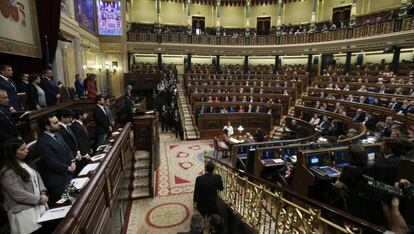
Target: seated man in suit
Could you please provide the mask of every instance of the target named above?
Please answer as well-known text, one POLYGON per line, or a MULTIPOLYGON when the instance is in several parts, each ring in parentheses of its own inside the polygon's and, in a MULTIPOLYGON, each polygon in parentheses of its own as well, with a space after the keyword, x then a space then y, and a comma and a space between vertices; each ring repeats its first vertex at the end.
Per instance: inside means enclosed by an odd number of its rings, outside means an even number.
POLYGON ((8 96, 6 91, 0 89, 0 138, 0 142, 4 142, 8 139, 15 138, 17 138, 19 134, 12 120, 9 107, 9 101, 8 96))
POLYGON ((355 122, 362 123, 365 119, 365 113, 361 110, 363 109, 357 109, 356 113, 352 120, 355 122))
POLYGON ((384 141, 383 146, 383 150, 384 158, 378 160, 368 169, 367 174, 376 180, 392 185, 397 181, 397 167, 402 155, 404 149, 403 145, 399 139, 393 139, 389 138, 384 141))
POLYGON ((70 149, 60 135, 56 134, 59 128, 59 121, 57 117, 53 115, 48 115, 46 116, 41 116, 38 120, 38 125, 42 132, 36 143, 35 154, 41 159, 40 170, 40 174, 41 174, 49 193, 49 205, 53 206, 56 201, 60 199, 66 187, 70 182, 73 176, 73 173, 76 169, 76 165, 70 149))
POLYGON ((112 131, 111 122, 108 113, 106 113, 105 106, 105 101, 106 103, 104 96, 100 95, 99 95, 95 98, 96 104, 96 105, 93 111, 95 126, 95 146, 98 147, 104 143, 110 131, 112 131))

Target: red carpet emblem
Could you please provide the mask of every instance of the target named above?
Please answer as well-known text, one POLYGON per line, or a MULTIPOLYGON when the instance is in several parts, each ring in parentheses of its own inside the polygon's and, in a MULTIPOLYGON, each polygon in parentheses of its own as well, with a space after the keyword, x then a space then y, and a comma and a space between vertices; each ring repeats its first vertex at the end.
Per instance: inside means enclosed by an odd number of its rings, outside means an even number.
POLYGON ((195 150, 199 150, 202 148, 198 145, 194 145, 187 148, 189 148, 190 149, 195 150))
POLYGON ((190 181, 185 180, 179 177, 174 175, 175 184, 179 184, 190 183, 190 181))
POLYGON ((184 162, 182 163, 178 163, 180 167, 186 170, 192 167, 194 165, 190 162, 184 162))
POLYGON ((182 158, 190 156, 189 155, 189 154, 184 152, 181 152, 177 153, 177 158, 182 158))
POLYGON ((179 145, 170 145, 169 148, 170 150, 178 146, 179 145))

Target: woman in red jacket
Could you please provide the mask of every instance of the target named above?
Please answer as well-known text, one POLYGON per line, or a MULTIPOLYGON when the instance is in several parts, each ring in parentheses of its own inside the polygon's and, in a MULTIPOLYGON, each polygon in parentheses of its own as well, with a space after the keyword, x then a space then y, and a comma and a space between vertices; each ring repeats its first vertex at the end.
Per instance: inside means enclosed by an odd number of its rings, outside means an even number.
POLYGON ((86 87, 87 91, 87 97, 93 99, 97 96, 98 93, 96 85, 96 81, 97 75, 92 73, 90 74, 88 74, 86 79, 84 81, 84 87, 86 87))

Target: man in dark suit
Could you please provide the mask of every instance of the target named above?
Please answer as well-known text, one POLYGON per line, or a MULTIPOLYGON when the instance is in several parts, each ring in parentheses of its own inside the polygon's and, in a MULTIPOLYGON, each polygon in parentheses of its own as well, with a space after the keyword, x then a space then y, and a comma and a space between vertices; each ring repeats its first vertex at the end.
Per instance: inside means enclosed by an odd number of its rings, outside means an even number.
POLYGON ((356 113, 352 120, 355 122, 362 123, 365 119, 365 113, 361 110, 363 109, 357 109, 356 113))
POLYGON ((54 83, 53 78, 53 71, 50 69, 45 69, 42 74, 42 77, 41 86, 45 93, 47 106, 52 106, 56 105, 57 102, 60 97, 59 90, 58 86, 54 83))
POLYGON ((20 75, 20 79, 17 85, 17 88, 18 92, 23 93, 23 92, 26 93, 28 92, 28 87, 30 84, 28 80, 29 78, 29 74, 25 73, 23 73, 20 75))
POLYGON ((83 156, 88 155, 86 154, 91 155, 92 151, 90 142, 90 138, 88 134, 88 132, 83 122, 84 121, 86 120, 88 116, 88 112, 85 110, 76 110, 74 114, 74 118, 75 118, 71 125, 69 126, 72 131, 74 134, 77 140, 80 153, 83 156))
POLYGON ((77 169, 70 149, 60 135, 55 133, 59 130, 59 121, 57 117, 53 115, 48 115, 46 116, 41 116, 38 120, 38 125, 42 132, 37 142, 35 151, 37 156, 41 159, 40 168, 40 172, 50 195, 49 200, 49 205, 53 206, 57 200, 59 200, 65 189, 65 188, 70 182, 73 176, 73 172, 77 169))
POLYGON ((322 131, 326 130, 330 127, 330 123, 328 118, 327 116, 323 116, 323 119, 319 125, 317 125, 317 128, 321 129, 322 131))
POLYGON ((214 163, 212 161, 208 161, 205 167, 205 174, 197 177, 196 179, 193 199, 196 207, 199 211, 203 217, 208 216, 215 213, 218 213, 218 208, 217 204, 218 200, 218 196, 217 192, 224 190, 222 179, 220 175, 213 174, 215 167, 214 163))
POLYGON ((15 138, 17 138, 19 134, 18 133, 16 127, 13 122, 10 113, 9 107, 8 105, 9 101, 8 96, 6 91, 0 89, 0 138, 0 142, 4 142, 8 139, 15 138))
POLYGON ((109 132, 112 131, 111 122, 109 117, 105 110, 105 99, 102 95, 98 95, 95 99, 96 103, 95 109, 93 111, 94 118, 95 124, 95 139, 96 145, 94 146, 98 147, 104 143, 107 137, 109 132))
POLYGON ((393 139, 389 138, 384 141, 383 146, 383 150, 384 158, 377 160, 368 170, 368 174, 376 180, 392 185, 397 181, 397 167, 403 153, 404 149, 403 145, 399 139, 393 139))
POLYGON ((0 65, 0 89, 6 91, 9 99, 9 105, 8 103, 11 112, 15 112, 21 110, 21 106, 20 99, 17 94, 17 90, 16 86, 12 80, 13 72, 12 68, 8 65, 0 65))

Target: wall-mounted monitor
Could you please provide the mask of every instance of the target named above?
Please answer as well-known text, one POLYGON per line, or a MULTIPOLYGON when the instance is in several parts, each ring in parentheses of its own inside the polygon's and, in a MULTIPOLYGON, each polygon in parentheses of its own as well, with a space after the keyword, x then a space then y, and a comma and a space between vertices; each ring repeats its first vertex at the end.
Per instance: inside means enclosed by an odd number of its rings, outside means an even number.
POLYGON ((99 35, 116 36, 122 36, 122 28, 121 5, 121 1, 114 1, 98 0, 97 3, 98 30, 99 35))

